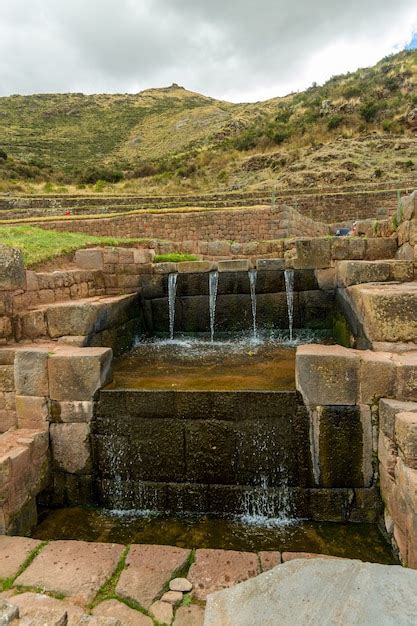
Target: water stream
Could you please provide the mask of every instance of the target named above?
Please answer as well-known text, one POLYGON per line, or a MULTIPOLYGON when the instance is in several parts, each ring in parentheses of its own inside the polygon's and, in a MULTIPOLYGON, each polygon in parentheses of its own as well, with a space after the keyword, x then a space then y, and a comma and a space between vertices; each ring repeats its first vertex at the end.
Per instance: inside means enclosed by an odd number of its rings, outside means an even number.
POLYGON ((285 283, 288 313, 289 325, 289 340, 293 342, 293 329, 294 307, 294 270, 287 269, 284 272, 285 283))
POLYGON ((170 338, 172 341, 174 337, 175 315, 175 308, 177 284, 178 273, 171 273, 168 277, 168 291, 169 313, 169 326, 170 338))
POLYGON ((211 342, 215 341, 214 340, 215 326, 216 301, 217 297, 218 283, 218 271, 213 271, 209 273, 209 306, 210 322, 210 326, 211 342))
POLYGON ((256 318, 257 314, 256 297, 256 290, 257 272, 254 268, 248 271, 250 284, 251 302, 252 309, 253 329, 253 338, 256 339, 257 337, 257 322, 256 318))

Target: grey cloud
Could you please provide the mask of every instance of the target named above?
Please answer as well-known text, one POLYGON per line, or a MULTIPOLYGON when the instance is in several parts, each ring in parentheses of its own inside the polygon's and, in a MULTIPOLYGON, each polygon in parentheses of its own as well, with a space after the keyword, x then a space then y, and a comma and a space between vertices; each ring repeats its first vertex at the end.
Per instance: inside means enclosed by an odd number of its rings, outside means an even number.
MULTIPOLYGON (((0 95, 54 91, 114 92, 135 91, 148 87, 168 84, 174 81, 212 96, 237 99, 282 94, 286 88, 302 88, 311 75, 306 69, 311 60, 329 46, 347 41, 347 49, 363 45, 369 56, 372 48, 383 54, 392 49, 396 37, 406 40, 417 23, 417 8, 414 0, 351 0, 349 4, 340 0, 261 0, 257 2, 245 0, 91 0, 14 0, 0 5, 0 95)), ((324 77, 340 66, 341 72, 349 66, 350 58, 341 58, 339 65, 331 58, 322 60, 315 70, 324 77)))

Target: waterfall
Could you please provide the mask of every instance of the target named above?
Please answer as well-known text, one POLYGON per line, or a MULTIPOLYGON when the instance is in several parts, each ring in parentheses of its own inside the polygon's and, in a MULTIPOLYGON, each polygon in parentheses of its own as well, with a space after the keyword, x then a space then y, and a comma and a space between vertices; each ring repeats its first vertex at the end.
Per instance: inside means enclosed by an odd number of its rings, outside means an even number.
POLYGON ((216 301, 217 297, 218 283, 218 271, 213 271, 209 273, 209 304, 210 324, 211 342, 214 342, 215 323, 216 301))
POLYGON ((288 270, 288 269, 284 271, 285 285, 286 291, 287 305, 289 324, 289 338, 291 342, 293 339, 293 327, 294 305, 294 270, 288 270))
POLYGON ((320 429, 320 408, 314 409, 308 409, 309 417, 309 433, 310 451, 313 475, 316 487, 320 485, 320 479, 321 475, 320 468, 320 451, 319 447, 320 429))
POLYGON ((253 338, 256 339, 257 337, 257 326, 256 317, 257 313, 256 302, 256 287, 257 273, 256 269, 252 269, 248 272, 250 284, 251 304, 252 309, 253 329, 253 338))
POLYGON ((169 325, 170 339, 173 340, 174 336, 175 314, 175 308, 177 284, 178 273, 171 273, 168 277, 168 293, 169 315, 169 325))

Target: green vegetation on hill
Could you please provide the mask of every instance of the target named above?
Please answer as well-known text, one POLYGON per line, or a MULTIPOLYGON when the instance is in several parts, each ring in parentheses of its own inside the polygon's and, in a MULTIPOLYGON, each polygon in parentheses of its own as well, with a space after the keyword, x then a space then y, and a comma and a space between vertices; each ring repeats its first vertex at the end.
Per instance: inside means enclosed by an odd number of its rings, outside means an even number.
POLYGON ((411 50, 385 58, 375 66, 332 78, 322 86, 313 85, 305 91, 255 104, 231 104, 190 92, 176 85, 163 89, 150 89, 139 94, 109 95, 58 94, 52 95, 13 96, 0 99, 0 190, 63 192, 73 183, 99 193, 113 185, 115 192, 185 191, 196 189, 233 189, 254 188, 260 185, 307 186, 365 182, 373 179, 402 180, 412 177, 417 167, 417 50, 411 50))

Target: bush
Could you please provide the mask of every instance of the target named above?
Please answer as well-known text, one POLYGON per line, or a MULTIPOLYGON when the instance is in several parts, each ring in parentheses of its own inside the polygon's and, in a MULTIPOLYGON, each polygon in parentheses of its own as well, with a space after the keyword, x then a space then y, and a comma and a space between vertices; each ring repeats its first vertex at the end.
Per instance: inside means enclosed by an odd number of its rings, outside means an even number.
POLYGON ((0 149, 0 160, 4 160, 3 161, 7 160, 8 156, 6 152, 4 151, 6 150, 0 149))
POLYGON ((378 111, 378 107, 376 103, 374 102, 369 101, 364 103, 363 103, 359 111, 362 118, 368 123, 374 121, 377 115, 378 111))
POLYGON ((343 121, 343 117, 341 115, 335 114, 330 116, 327 122, 327 126, 328 130, 332 130, 337 128, 341 125, 343 121))

